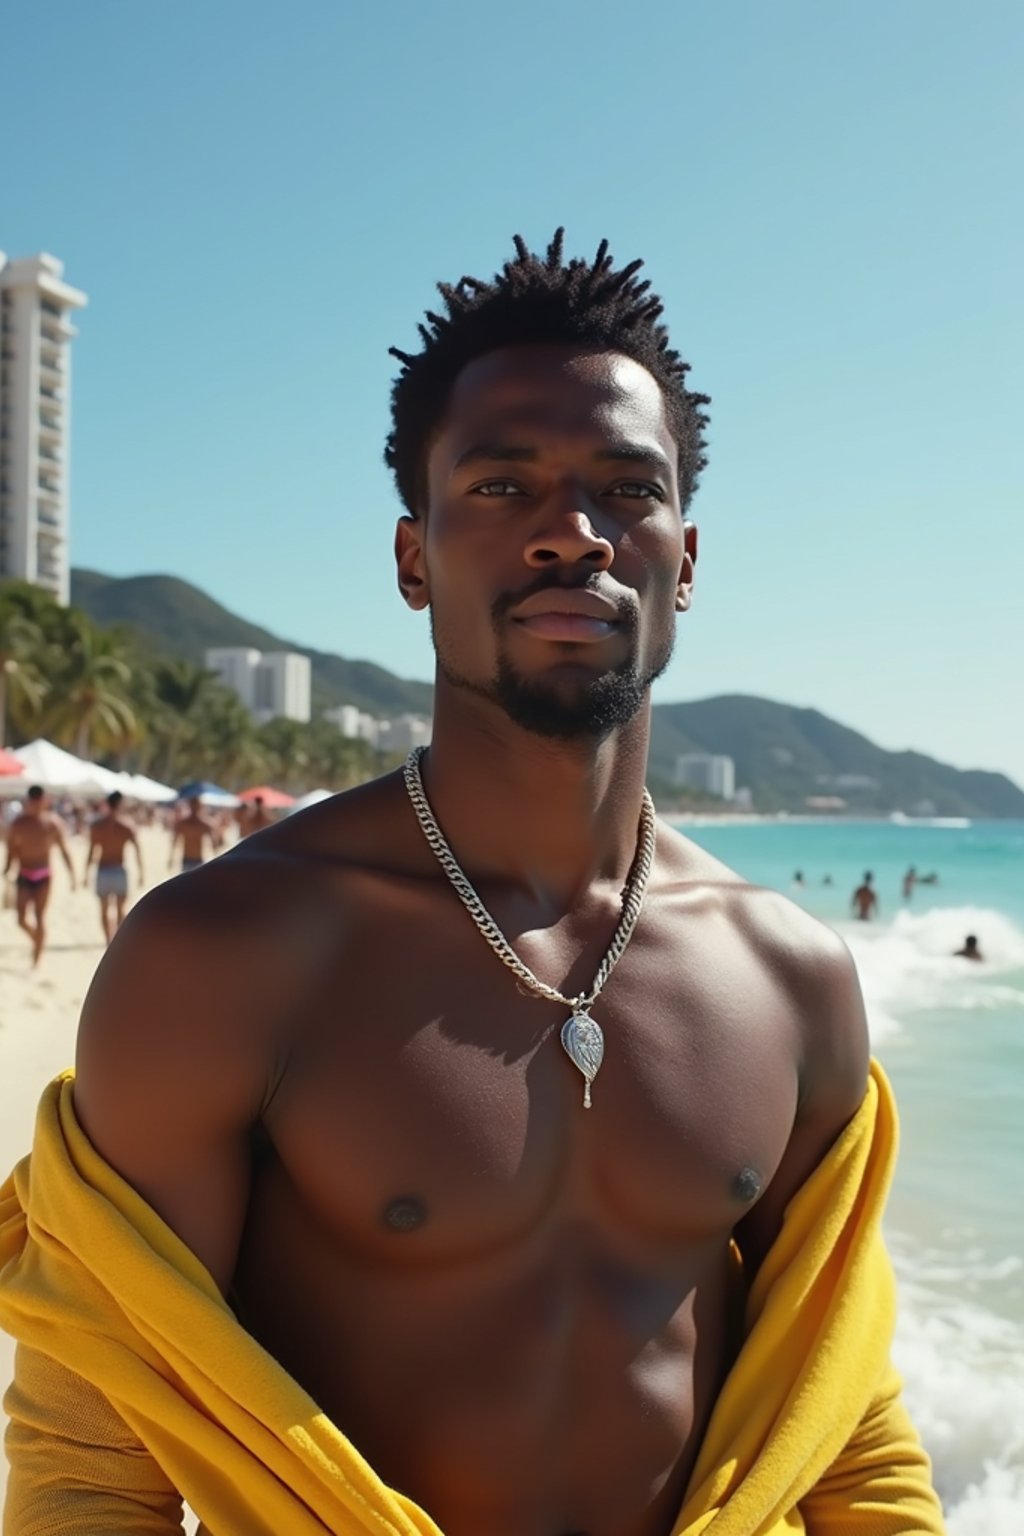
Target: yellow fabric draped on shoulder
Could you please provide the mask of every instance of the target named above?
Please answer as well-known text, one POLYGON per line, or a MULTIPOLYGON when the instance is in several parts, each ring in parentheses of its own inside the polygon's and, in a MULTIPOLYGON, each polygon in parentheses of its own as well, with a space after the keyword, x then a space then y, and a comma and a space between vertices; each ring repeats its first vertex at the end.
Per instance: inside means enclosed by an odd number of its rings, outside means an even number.
MULTIPOLYGON (((0 1190, 0 1325, 19 1341, 19 1368, 7 1400, 12 1470, 5 1532, 76 1535, 99 1527, 74 1521, 76 1477, 113 1495, 101 1523, 108 1535, 176 1530, 175 1493, 185 1497, 211 1536, 367 1536, 442 1536, 428 1514, 384 1483, 308 1395, 238 1323, 206 1270, 148 1205, 99 1157, 75 1119, 71 1074, 64 1074, 42 1096, 32 1151, 0 1190), (71 1401, 53 1380, 69 1370, 89 1385, 71 1401)), ((895 1114, 885 1077, 874 1065, 865 1101, 830 1153, 795 1198, 748 1299, 744 1343, 715 1408, 673 1536, 853 1536, 941 1536, 942 1525, 925 1458, 902 1409, 889 1360, 895 1292, 879 1224, 895 1155, 895 1114)))

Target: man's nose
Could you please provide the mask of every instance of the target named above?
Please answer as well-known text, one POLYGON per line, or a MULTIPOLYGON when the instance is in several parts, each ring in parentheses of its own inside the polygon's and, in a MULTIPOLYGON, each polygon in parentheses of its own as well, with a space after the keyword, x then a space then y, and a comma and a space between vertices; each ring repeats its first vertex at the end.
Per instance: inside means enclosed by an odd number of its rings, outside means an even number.
POLYGON ((560 508, 552 508, 548 516, 529 538, 524 552, 527 565, 536 568, 557 563, 574 564, 581 561, 596 570, 609 569, 614 556, 614 546, 599 530, 581 497, 577 496, 565 501, 560 508))

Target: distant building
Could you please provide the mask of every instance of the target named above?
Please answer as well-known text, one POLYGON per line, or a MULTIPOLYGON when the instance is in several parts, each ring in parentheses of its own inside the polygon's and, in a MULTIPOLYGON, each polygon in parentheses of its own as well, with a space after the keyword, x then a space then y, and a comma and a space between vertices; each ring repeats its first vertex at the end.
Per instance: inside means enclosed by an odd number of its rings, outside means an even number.
POLYGON ((306 723, 311 719, 311 666, 309 658, 299 653, 283 652, 263 653, 256 649, 241 647, 223 647, 206 650, 206 667, 217 674, 222 683, 238 696, 260 724, 279 717, 306 723))
POLYGON ((251 648, 232 647, 210 649, 206 651, 205 664, 208 669, 216 673, 222 684, 236 694, 251 712, 254 708, 254 682, 256 669, 262 657, 261 651, 251 648))
POLYGON ((380 751, 406 754, 415 746, 428 745, 431 738, 432 724, 429 718, 411 713, 389 718, 376 718, 352 705, 342 705, 324 712, 324 719, 337 726, 342 735, 350 739, 364 740, 380 751))
POLYGON ((348 739, 363 740, 376 749, 380 722, 373 716, 353 705, 343 705, 324 711, 323 719, 336 726, 340 734, 348 739))
POLYGON ((399 717, 380 721, 379 725, 377 745, 380 750, 407 755, 414 747, 430 745, 432 731, 432 722, 425 717, 413 714, 404 714, 399 717))
POLYGON ((732 758, 724 755, 684 754, 677 757, 675 768, 675 781, 677 785, 691 787, 714 795, 730 802, 735 796, 735 764, 732 758))
POLYGON ((63 282, 63 263, 47 253, 10 261, 0 250, 0 576, 18 578, 43 588, 64 605, 68 602, 70 585, 69 532, 70 340, 77 334, 68 317, 88 302, 85 294, 63 282))

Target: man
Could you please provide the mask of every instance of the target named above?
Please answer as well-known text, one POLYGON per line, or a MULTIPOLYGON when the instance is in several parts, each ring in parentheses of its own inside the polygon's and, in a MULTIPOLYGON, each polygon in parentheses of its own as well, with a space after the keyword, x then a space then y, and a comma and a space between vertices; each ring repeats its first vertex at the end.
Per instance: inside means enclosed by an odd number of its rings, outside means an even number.
POLYGON ((971 961, 981 962, 984 958, 978 946, 978 939, 976 935, 968 935, 962 948, 955 952, 955 957, 965 958, 971 961))
MULTIPOLYGON (((603 244, 594 263, 563 262, 560 233, 543 258, 523 246, 496 281, 442 289, 448 313, 430 319, 421 354, 400 357, 387 455, 406 508, 396 532, 397 582, 408 606, 429 614, 437 657, 434 733, 427 758, 278 825, 137 906, 98 974, 82 1019, 73 1109, 109 1173, 90 1172, 164 1255, 153 1283, 175 1289, 136 1348, 128 1314, 149 1305, 138 1280, 109 1311, 112 1349, 61 1331, 61 1361, 107 1391, 140 1443, 112 1428, 155 1508, 163 1494, 145 1475, 145 1445, 213 1531, 445 1532, 445 1536, 671 1536, 728 1492, 734 1449, 758 1466, 764 1405, 784 1389, 771 1349, 795 1347, 794 1371, 815 1399, 801 1296, 771 1278, 793 1237, 864 1110, 868 1042, 854 967, 840 939, 776 893, 756 889, 655 819, 643 796, 652 682, 669 662, 676 616, 690 609, 698 535, 686 514, 704 458, 702 406, 633 266, 615 273, 603 244), (746 1348, 738 1311, 748 1296, 767 1355, 746 1348), (750 1392, 732 1423, 739 1357, 750 1392), (248 1355, 241 1326, 267 1353, 248 1355)), ((853 1511, 843 1533, 940 1530, 922 1456, 909 1431, 892 1440, 861 1402, 847 1420, 844 1389, 810 1416, 841 1427, 807 1473, 801 1413, 786 1398, 776 1416, 802 1424, 784 1509, 824 1496, 853 1511), (844 1447, 863 1414, 874 1450, 853 1464, 844 1447)), ((33 1515, 41 1426, 59 1412, 40 1334, 14 1397, 17 1509, 33 1515)), ((846 1264, 840 1244, 822 1274, 821 1325, 850 1307, 830 1300, 846 1264)), ((864 1335, 827 1356, 854 1374, 878 1331, 859 1313, 864 1335)), ((72 1124, 64 1085, 62 1119, 44 1145, 50 1169, 72 1124)), ((67 1484, 99 1502, 96 1468, 67 1484)), ((32 1308, 7 1305, 31 1345, 32 1308)), ((782 1510, 755 1527, 782 1533, 782 1510)), ((739 1492, 757 1499, 755 1471, 739 1492)))
POLYGON ((266 807, 264 797, 257 794, 249 804, 244 803, 240 806, 236 815, 239 840, 273 825, 274 818, 266 807))
POLYGON ((915 885, 918 881, 918 877, 915 866, 910 866, 905 873, 902 884, 902 891, 903 899, 909 902, 913 895, 915 885))
POLYGON ((187 813, 179 819, 173 833, 168 867, 173 868, 177 849, 180 843, 182 853, 181 866, 182 873, 187 873, 201 867, 206 860, 208 847, 211 858, 219 846, 219 834, 212 821, 204 815, 201 798, 197 796, 189 799, 187 813))
POLYGON ((128 878, 125 863, 125 850, 130 845, 134 850, 140 887, 144 884, 142 853, 134 828, 120 813, 124 795, 119 791, 113 791, 106 798, 107 811, 92 823, 85 877, 86 885, 94 858, 97 864, 96 891, 99 900, 102 926, 107 946, 123 922, 128 892, 128 878))
POLYGON ((876 915, 879 909, 878 897, 873 885, 873 875, 870 871, 865 873, 862 884, 855 890, 851 899, 851 909, 858 920, 869 921, 876 915))
POLYGON ((31 940, 33 968, 39 964, 46 942, 45 916, 51 891, 51 857, 54 849, 58 850, 68 871, 73 890, 77 887, 61 821, 48 810, 44 788, 35 784, 28 789, 24 809, 12 822, 8 831, 5 877, 16 867, 16 911, 18 924, 31 940))

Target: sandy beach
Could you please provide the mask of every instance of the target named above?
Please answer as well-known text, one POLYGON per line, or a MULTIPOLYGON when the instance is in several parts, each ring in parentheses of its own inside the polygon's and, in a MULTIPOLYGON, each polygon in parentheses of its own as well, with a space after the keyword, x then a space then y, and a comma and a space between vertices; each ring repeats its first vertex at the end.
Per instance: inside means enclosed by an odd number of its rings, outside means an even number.
MULTIPOLYGON (((0 1177, 4 1177, 30 1147, 36 1106, 45 1084, 73 1062, 78 1021, 84 997, 104 950, 97 899, 92 889, 73 891, 59 855, 54 862, 53 890, 47 914, 49 941, 39 968, 31 970, 29 941, 17 926, 13 908, 0 910, 0 1177)), ((155 827, 139 833, 149 886, 156 884, 168 876, 169 833, 155 827)), ((0 1333, 0 1380, 5 1390, 12 1371, 13 1342, 0 1333)), ((86 839, 68 838, 72 861, 80 878, 86 857, 86 839)), ((140 895, 133 857, 129 852, 128 867, 132 901, 140 895)), ((6 1480, 7 1460, 0 1454, 0 1506, 6 1480)))

